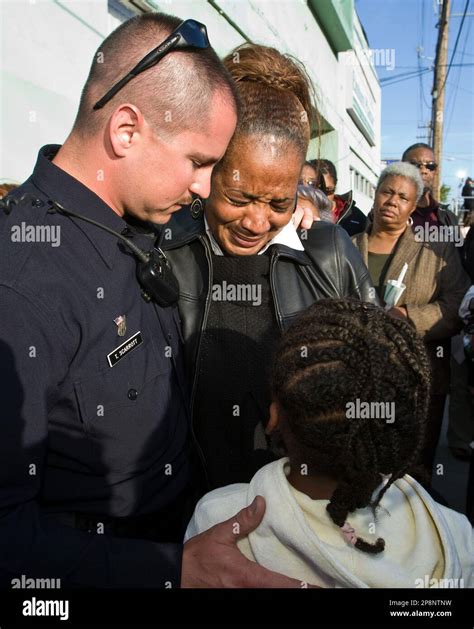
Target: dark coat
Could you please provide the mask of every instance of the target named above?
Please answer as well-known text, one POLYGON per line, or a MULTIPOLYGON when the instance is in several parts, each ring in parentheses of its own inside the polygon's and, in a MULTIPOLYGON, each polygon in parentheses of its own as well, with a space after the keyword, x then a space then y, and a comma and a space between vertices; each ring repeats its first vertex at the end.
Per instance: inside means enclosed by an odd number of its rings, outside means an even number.
MULTIPOLYGON (((328 222, 319 221, 314 223, 312 229, 300 231, 300 238, 305 250, 298 251, 280 244, 272 246, 271 267, 271 285, 277 321, 282 331, 304 310, 319 299, 350 297, 371 302, 378 301, 366 267, 360 255, 343 229, 328 222)), ((195 220, 185 211, 174 214, 165 231, 170 234, 170 239, 164 239, 161 246, 165 251, 180 285, 180 296, 179 307, 188 365, 194 365, 199 345, 199 331, 204 329, 206 305, 210 296, 212 284, 211 249, 202 218, 195 220)))
POLYGON ((343 200, 345 204, 343 209, 337 222, 337 224, 344 228, 349 235, 352 236, 365 230, 367 222, 367 217, 356 205, 352 195, 352 190, 342 195, 336 195, 343 200))
MULTIPOLYGON (((282 331, 305 309, 320 299, 350 297, 366 301, 378 301, 368 273, 358 252, 343 229, 333 224, 320 221, 315 223, 311 229, 299 232, 304 251, 296 250, 281 244, 273 244, 269 250, 269 284, 271 297, 270 312, 273 307, 278 328, 282 331)), ((180 286, 179 312, 181 319, 190 381, 192 381, 193 431, 197 431, 197 442, 201 440, 202 460, 211 486, 219 486, 223 444, 218 436, 206 433, 205 427, 214 419, 196 415, 196 403, 201 369, 208 369, 201 362, 204 333, 207 328, 212 300, 213 273, 211 244, 207 235, 203 218, 193 220, 185 210, 175 214, 165 229, 162 243, 180 286)), ((272 455, 263 435, 261 439, 233 439, 243 430, 247 434, 254 422, 252 409, 246 408, 241 424, 229 426, 226 434, 229 442, 238 442, 240 451, 228 452, 233 461, 242 461, 241 468, 233 467, 233 483, 246 481, 247 468, 272 455)), ((268 391, 258 389, 254 397, 262 409, 269 407, 268 391)), ((244 392, 236 389, 235 396, 238 400, 244 392)), ((271 334, 276 345, 278 335, 271 334)), ((268 320, 268 326, 273 328, 274 323, 268 320)), ((268 366, 261 364, 262 371, 268 366)))
POLYGON ((470 227, 465 238, 463 247, 462 252, 462 259, 464 267, 470 278, 471 282, 474 284, 474 231, 472 227, 470 227))
POLYGON ((474 186, 467 183, 463 186, 461 195, 464 197, 464 209, 469 211, 474 209, 474 195, 474 186))

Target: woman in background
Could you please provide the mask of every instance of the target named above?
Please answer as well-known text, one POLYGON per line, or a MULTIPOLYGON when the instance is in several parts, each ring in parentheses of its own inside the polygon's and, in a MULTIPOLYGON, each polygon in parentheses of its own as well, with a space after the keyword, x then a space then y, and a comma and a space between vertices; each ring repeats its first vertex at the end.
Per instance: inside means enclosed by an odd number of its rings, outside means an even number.
MULTIPOLYGON (((321 189, 324 193, 326 188, 324 179, 317 171, 314 165, 312 160, 305 160, 301 172, 299 183, 299 185, 305 186, 309 186, 313 188, 321 189)), ((331 204, 332 207, 332 201, 331 204)))
POLYGON ((428 234, 421 233, 414 234, 411 228, 411 215, 423 193, 424 186, 418 168, 406 162, 398 162, 387 167, 381 174, 377 185, 372 213, 374 223, 369 223, 365 232, 354 236, 353 241, 361 253, 380 298, 384 299, 386 281, 397 279, 405 263, 409 266, 403 282, 407 288, 389 313, 412 323, 425 342, 431 362, 433 380, 431 394, 426 446, 422 453, 422 460, 427 476, 424 480, 427 486, 430 482, 436 448, 441 428, 449 383, 450 337, 457 333, 462 326, 457 311, 470 282, 462 267, 460 258, 452 241, 431 242, 428 234))
POLYGON ((350 236, 364 231, 367 223, 367 216, 357 207, 353 197, 352 190, 344 194, 337 194, 336 191, 338 179, 336 168, 333 162, 327 159, 316 159, 309 161, 316 174, 317 179, 321 182, 321 187, 328 197, 332 204, 333 222, 340 225, 348 232, 350 236))

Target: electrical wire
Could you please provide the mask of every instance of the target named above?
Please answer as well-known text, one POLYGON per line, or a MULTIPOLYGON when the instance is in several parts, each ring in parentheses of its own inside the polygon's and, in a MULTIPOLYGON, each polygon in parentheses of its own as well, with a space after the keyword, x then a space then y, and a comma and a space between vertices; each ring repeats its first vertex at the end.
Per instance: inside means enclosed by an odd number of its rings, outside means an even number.
POLYGON ((416 76, 421 72, 427 72, 431 70, 431 68, 423 68, 420 70, 412 70, 408 72, 401 73, 388 77, 384 77, 380 79, 380 83, 389 83, 395 80, 397 80, 406 77, 416 76))
MULTIPOLYGON (((423 24, 424 0, 421 0, 420 5, 420 44, 417 48, 417 68, 420 72, 421 68, 421 52, 423 49, 423 31, 424 33, 423 24)), ((423 113, 422 87, 422 77, 420 73, 419 78, 419 117, 418 124, 422 123, 423 113)))
MULTIPOLYGON (((473 90, 469 90, 463 87, 458 86, 457 89, 464 92, 471 94, 474 94, 474 92, 473 90)), ((449 81, 448 80, 447 85, 451 85, 451 86, 455 87, 455 84, 449 81)))
MULTIPOLYGON (((447 117, 448 118, 448 122, 445 128, 445 139, 447 138, 455 109, 456 109, 456 103, 457 95, 461 78, 462 70, 463 69, 459 68, 456 84, 450 100, 451 108, 450 112, 447 117)), ((463 53, 465 49, 470 36, 470 31, 471 23, 469 23, 465 35, 464 43, 463 48, 463 53)), ((448 111, 449 107, 446 107, 447 111, 448 111)))
POLYGON ((412 79, 417 78, 420 74, 422 75, 431 72, 431 68, 425 68, 420 71, 416 71, 403 76, 397 75, 397 77, 393 77, 390 81, 387 81, 382 84, 382 87, 386 87, 392 85, 412 79))
MULTIPOLYGON (((454 63, 450 65, 453 67, 470 67, 474 66, 474 62, 470 62, 468 63, 454 63)), ((404 69, 411 69, 415 70, 419 67, 417 65, 409 66, 403 66, 397 65, 397 68, 404 69)), ((438 63, 439 67, 447 66, 450 64, 439 64, 438 63)), ((459 54, 457 55, 461 54, 463 53, 457 53, 459 54)))
POLYGON ((452 61, 453 62, 456 52, 462 30, 468 9, 469 8, 470 0, 466 0, 466 2, 463 14, 460 25, 458 31, 454 47, 451 57, 443 84, 439 92, 440 93, 442 92, 445 86, 447 78, 448 78, 450 70, 453 65, 452 61))

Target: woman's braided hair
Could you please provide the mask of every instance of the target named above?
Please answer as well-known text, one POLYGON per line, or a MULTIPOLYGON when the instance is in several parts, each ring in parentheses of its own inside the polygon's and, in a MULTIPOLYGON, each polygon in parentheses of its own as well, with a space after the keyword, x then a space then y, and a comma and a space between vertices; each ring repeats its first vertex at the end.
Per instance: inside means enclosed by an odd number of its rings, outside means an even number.
POLYGON ((274 48, 255 44, 244 44, 236 48, 223 59, 223 63, 237 85, 241 102, 241 110, 235 134, 231 142, 235 142, 238 137, 244 135, 263 136, 269 134, 292 143, 299 150, 304 160, 307 150, 312 126, 317 122, 318 116, 315 106, 314 87, 302 64, 295 58, 281 53, 274 48))
MULTIPOLYGON (((272 378, 273 399, 279 403, 291 433, 291 447, 300 462, 307 462, 309 469, 339 480, 327 508, 330 517, 340 527, 344 526, 348 513, 371 505, 374 510, 391 484, 406 473, 417 460, 423 444, 430 386, 430 368, 423 343, 409 323, 392 317, 376 306, 353 300, 327 300, 319 301, 306 310, 284 334, 275 357, 272 378), (356 401, 394 403, 395 416, 391 424, 384 417, 349 418, 348 404, 356 401), (381 474, 392 475, 373 502, 372 495, 381 482, 381 474)), ((386 542, 380 538, 372 545, 358 536, 355 547, 365 552, 376 553, 383 551, 386 542)))

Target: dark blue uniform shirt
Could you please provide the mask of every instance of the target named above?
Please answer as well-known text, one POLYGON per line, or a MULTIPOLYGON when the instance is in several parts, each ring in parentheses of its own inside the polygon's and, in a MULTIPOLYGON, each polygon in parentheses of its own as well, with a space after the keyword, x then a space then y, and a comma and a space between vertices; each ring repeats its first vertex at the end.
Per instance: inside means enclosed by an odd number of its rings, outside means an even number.
POLYGON ((0 211, 0 581, 7 584, 14 575, 61 577, 63 585, 122 586, 179 586, 182 546, 117 538, 62 526, 49 516, 52 512, 78 512, 116 517, 134 516, 161 511, 186 487, 189 478, 188 411, 180 352, 179 326, 174 308, 160 308, 144 300, 135 276, 136 260, 115 236, 85 222, 49 211, 51 198, 76 213, 82 214, 130 237, 142 249, 149 250, 153 243, 148 235, 135 231, 93 192, 51 162, 59 146, 43 147, 32 175, 14 194, 15 199, 26 196, 9 214, 0 211), (125 316, 125 325, 116 321, 125 316), (126 344, 128 351, 117 349, 126 344))

